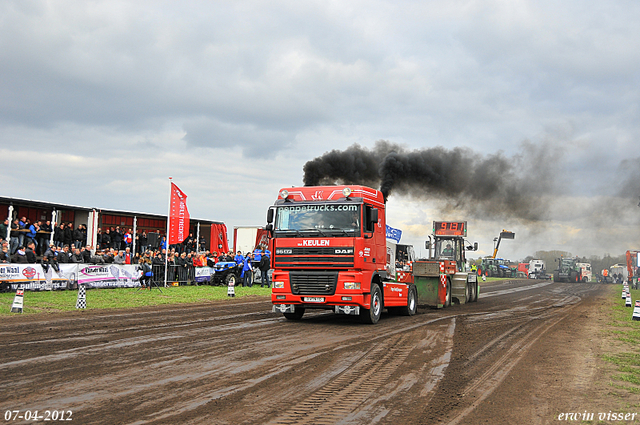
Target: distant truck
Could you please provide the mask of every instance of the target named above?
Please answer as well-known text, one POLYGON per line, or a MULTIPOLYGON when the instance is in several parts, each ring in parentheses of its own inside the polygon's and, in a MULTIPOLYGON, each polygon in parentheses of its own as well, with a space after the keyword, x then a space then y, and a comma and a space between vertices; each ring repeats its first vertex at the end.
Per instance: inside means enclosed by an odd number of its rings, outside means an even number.
POLYGON ((591 282, 593 277, 591 264, 589 263, 576 263, 579 268, 580 268, 581 272, 581 281, 584 282, 591 282))
POLYGON ((532 259, 529 263, 528 277, 531 279, 548 279, 549 277, 546 272, 545 263, 543 260, 537 259, 532 259))

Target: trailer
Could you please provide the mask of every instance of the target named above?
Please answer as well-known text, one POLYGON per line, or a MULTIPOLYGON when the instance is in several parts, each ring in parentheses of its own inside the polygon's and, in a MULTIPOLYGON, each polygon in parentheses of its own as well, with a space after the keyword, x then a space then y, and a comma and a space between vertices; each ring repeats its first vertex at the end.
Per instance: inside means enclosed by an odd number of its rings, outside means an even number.
POLYGON ((258 226, 235 226, 233 233, 234 239, 233 252, 241 251, 244 255, 248 252, 253 252, 258 247, 267 249, 269 245, 269 233, 264 227, 258 226))

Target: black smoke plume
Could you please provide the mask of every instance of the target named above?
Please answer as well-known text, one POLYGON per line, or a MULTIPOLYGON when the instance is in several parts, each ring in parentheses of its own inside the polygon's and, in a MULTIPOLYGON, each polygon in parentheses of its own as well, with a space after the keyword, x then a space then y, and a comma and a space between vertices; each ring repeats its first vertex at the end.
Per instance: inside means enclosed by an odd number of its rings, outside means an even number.
POLYGON ((304 185, 346 184, 361 184, 373 187, 379 187, 385 197, 395 194, 421 199, 444 201, 440 205, 449 210, 462 210, 473 217, 486 218, 506 217, 537 221, 542 220, 547 210, 545 197, 553 192, 554 179, 552 171, 559 156, 548 146, 535 146, 528 142, 523 143, 519 154, 509 158, 500 153, 484 155, 467 148, 446 149, 442 147, 436 147, 413 150, 385 141, 377 141, 373 149, 368 149, 355 144, 343 151, 333 150, 304 164, 304 185))

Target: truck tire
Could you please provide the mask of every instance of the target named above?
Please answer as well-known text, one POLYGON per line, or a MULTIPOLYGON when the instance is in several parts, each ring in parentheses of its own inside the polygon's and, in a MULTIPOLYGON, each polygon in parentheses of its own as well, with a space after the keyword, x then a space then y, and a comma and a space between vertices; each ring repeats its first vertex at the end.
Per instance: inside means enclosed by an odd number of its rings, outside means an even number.
POLYGON ((410 286, 409 291, 407 297, 407 306, 402 307, 398 310, 401 315, 408 316, 412 316, 416 314, 417 310, 417 291, 415 286, 410 286))
POLYGON ((379 320, 382 312, 383 306, 382 293, 378 284, 372 284, 371 289, 371 304, 370 309, 366 309, 362 308, 360 312, 360 316, 362 321, 368 324, 376 324, 379 320))
POLYGON ((292 313, 283 313, 284 317, 289 320, 301 320, 305 312, 305 308, 301 307, 296 307, 294 312, 292 313))
POLYGON ((472 294, 471 297, 471 302, 477 302, 478 298, 478 284, 477 282, 471 285, 472 294))

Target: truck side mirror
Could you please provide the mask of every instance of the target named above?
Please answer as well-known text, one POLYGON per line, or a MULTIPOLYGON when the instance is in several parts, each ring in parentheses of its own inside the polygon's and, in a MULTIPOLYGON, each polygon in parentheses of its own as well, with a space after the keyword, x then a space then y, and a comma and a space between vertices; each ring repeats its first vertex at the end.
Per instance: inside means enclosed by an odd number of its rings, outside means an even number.
POLYGON ((271 224, 273 222, 274 216, 274 209, 270 208, 269 207, 267 214, 267 223, 271 224))
POLYGON ((431 248, 431 241, 429 240, 427 241, 425 241, 425 249, 430 250, 431 248))
POLYGON ((371 211, 370 221, 372 225, 378 222, 378 210, 377 208, 373 208, 371 211))
POLYGON ((375 225, 378 221, 378 209, 371 207, 373 206, 366 205, 364 211, 364 232, 369 233, 374 232, 375 228, 375 225))
POLYGON ((477 251, 478 249, 478 242, 474 242, 474 251, 477 251))

